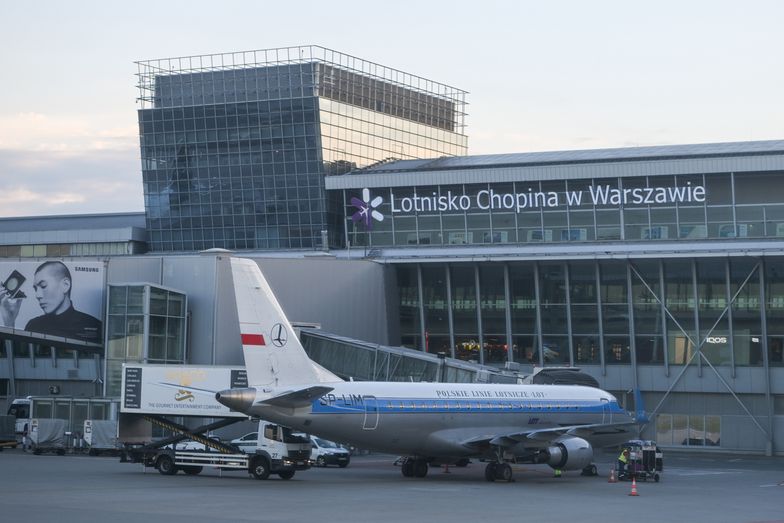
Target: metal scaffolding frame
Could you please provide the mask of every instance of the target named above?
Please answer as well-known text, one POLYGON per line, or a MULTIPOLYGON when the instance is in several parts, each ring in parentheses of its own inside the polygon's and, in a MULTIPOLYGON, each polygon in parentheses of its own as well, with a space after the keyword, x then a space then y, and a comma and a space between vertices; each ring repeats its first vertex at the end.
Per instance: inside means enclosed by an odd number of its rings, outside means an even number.
POLYGON ((468 92, 455 87, 320 46, 298 46, 191 56, 175 57, 136 61, 139 93, 137 100, 143 110, 155 107, 156 78, 160 76, 183 75, 223 71, 259 68, 296 64, 319 63, 421 94, 453 104, 455 132, 464 134, 467 99, 468 92))

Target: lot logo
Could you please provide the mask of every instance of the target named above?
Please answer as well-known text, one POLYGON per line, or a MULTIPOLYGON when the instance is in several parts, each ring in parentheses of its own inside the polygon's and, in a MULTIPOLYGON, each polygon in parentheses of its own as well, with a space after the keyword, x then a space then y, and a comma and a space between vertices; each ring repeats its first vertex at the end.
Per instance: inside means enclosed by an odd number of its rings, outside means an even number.
POLYGON ((351 205, 358 210, 352 216, 352 221, 357 222, 362 222, 368 230, 372 229, 372 221, 375 220, 381 222, 384 218, 383 214, 375 209, 383 203, 383 199, 380 195, 370 200, 370 192, 366 187, 362 192, 362 199, 351 197, 351 205))

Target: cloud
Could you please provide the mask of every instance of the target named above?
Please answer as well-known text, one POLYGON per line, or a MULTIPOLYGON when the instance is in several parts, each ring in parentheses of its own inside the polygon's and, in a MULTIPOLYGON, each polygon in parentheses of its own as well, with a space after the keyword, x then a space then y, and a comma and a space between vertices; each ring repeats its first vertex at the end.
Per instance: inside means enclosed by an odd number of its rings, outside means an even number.
POLYGON ((138 149, 138 127, 132 122, 118 126, 116 119, 107 116, 103 118, 94 116, 87 118, 79 116, 61 115, 50 115, 29 112, 9 115, 0 115, 0 150, 28 151, 32 152, 49 151, 68 152, 79 154, 89 151, 112 150, 129 150, 138 149))
POLYGON ((112 115, 87 115, 83 116, 55 115, 28 112, 0 116, 0 211, 0 216, 34 216, 39 215, 137 211, 143 210, 143 202, 138 143, 138 128, 133 121, 125 124, 112 115))
POLYGON ((142 182, 137 150, 108 150, 96 149, 85 151, 52 151, 0 150, 0 217, 63 214, 78 214, 135 211, 143 211, 142 182))

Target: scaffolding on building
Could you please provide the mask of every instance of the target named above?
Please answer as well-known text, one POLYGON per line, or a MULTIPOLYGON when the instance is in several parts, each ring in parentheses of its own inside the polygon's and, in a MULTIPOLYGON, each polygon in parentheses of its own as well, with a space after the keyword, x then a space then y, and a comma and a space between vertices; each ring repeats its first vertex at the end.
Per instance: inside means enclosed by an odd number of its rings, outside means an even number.
MULTIPOLYGON (((137 100, 142 109, 160 108, 164 100, 160 97, 161 79, 180 82, 180 86, 193 81, 196 75, 222 74, 234 71, 266 70, 306 64, 321 64, 318 73, 313 75, 313 87, 315 94, 354 105, 436 126, 460 134, 464 134, 468 92, 454 87, 320 46, 309 45, 290 47, 136 61, 139 93, 137 100)), ((269 91, 247 85, 249 76, 240 78, 245 83, 237 89, 241 94, 247 94, 251 100, 250 93, 269 96, 269 91)), ((246 101, 241 98, 232 101, 246 101)))

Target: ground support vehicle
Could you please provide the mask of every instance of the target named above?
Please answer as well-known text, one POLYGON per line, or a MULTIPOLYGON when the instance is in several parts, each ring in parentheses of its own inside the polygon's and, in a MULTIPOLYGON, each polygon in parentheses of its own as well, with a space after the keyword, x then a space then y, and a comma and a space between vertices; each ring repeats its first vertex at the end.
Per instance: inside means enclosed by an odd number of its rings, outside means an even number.
POLYGON ((66 434, 66 421, 61 419, 44 419, 32 418, 29 424, 30 429, 28 437, 33 454, 38 455, 48 452, 64 455, 66 452, 67 439, 66 434))
POLYGON ((0 416, 0 451, 7 447, 10 448, 15 448, 18 444, 15 433, 15 418, 10 415, 5 416, 0 416))
POLYGON ((663 468, 663 454, 654 441, 648 440, 630 440, 623 444, 623 448, 629 448, 629 460, 627 464, 627 473, 618 476, 620 480, 632 480, 633 478, 642 481, 646 481, 650 478, 656 482, 660 481, 663 468))
POLYGON ((335 465, 344 468, 348 466, 350 461, 350 454, 348 450, 333 442, 311 435, 310 440, 312 443, 311 462, 320 467, 325 467, 329 465, 335 465))
MULTIPOLYGON (((310 469, 310 442, 290 441, 286 436, 288 429, 275 425, 263 422, 268 438, 263 437, 259 440, 258 447, 246 453, 236 446, 203 434, 228 426, 248 418, 224 418, 209 424, 194 428, 189 428, 162 417, 149 415, 143 417, 143 421, 165 428, 175 435, 139 446, 126 443, 122 452, 121 461, 140 463, 147 467, 156 468, 162 475, 173 475, 180 471, 189 474, 199 474, 205 466, 226 470, 245 470, 257 479, 263 480, 276 473, 281 479, 291 479, 296 471, 310 469), (190 448, 194 445, 178 445, 186 439, 202 445, 204 449, 190 448)), ((121 413, 121 426, 128 424, 127 415, 121 413)), ((140 420, 134 420, 133 424, 138 424, 140 420)))
POLYGON ((94 456, 102 454, 116 454, 119 450, 117 435, 118 422, 113 420, 93 420, 89 419, 84 421, 83 430, 83 439, 89 455, 94 456))
POLYGON ((282 479, 291 479, 297 471, 309 468, 310 442, 291 437, 290 429, 260 421, 260 436, 255 447, 244 452, 237 446, 207 434, 241 421, 247 421, 249 416, 231 410, 216 401, 214 393, 196 394, 192 392, 195 388, 208 391, 245 386, 244 369, 227 367, 209 367, 126 364, 124 368, 118 436, 118 440, 122 445, 121 461, 140 463, 147 467, 154 467, 163 475, 173 475, 180 471, 189 474, 199 474, 206 465, 223 470, 245 470, 257 479, 266 479, 272 474, 276 474, 282 479), (187 418, 191 423, 204 418, 212 421, 194 428, 178 421, 187 418), (153 426, 170 435, 159 439, 153 438, 153 426))
POLYGON ((30 396, 14 399, 8 409, 8 415, 15 417, 15 425, 16 439, 26 445, 30 445, 31 419, 38 419, 40 423, 44 420, 61 420, 65 422, 63 448, 76 451, 84 448, 83 441, 83 425, 85 420, 114 420, 115 425, 119 406, 116 399, 91 397, 73 397, 54 395, 50 396, 30 396))

